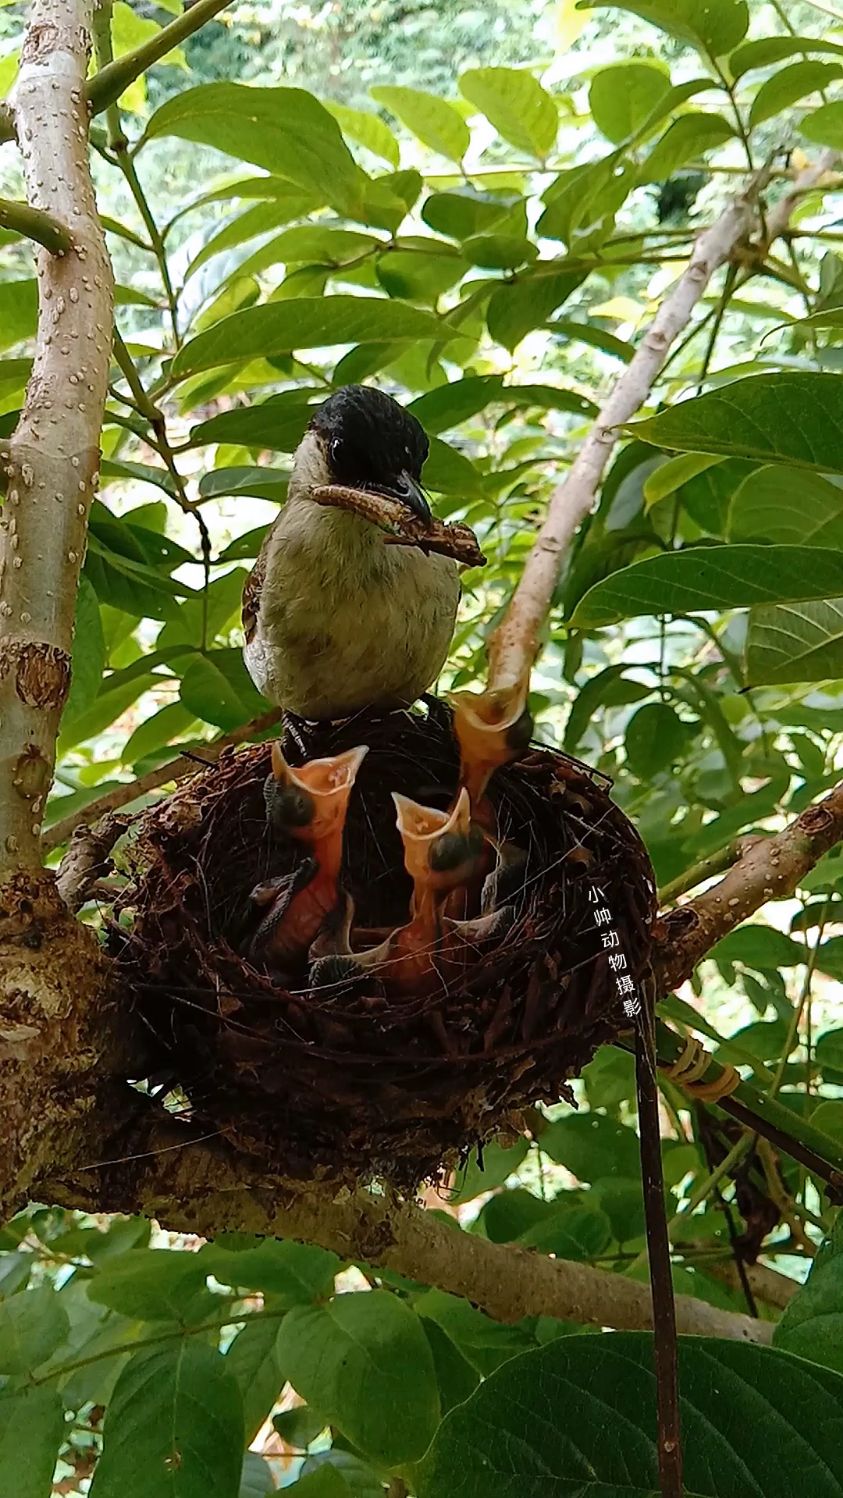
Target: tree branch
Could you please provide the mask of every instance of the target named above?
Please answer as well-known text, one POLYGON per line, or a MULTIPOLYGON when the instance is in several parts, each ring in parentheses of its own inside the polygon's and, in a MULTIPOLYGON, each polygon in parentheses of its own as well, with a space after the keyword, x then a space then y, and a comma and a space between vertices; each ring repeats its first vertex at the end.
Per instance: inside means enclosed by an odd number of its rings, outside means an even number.
MULTIPOLYGON (((93 114, 101 113, 114 103, 132 82, 174 48, 198 30, 224 8, 231 0, 198 0, 147 42, 101 69, 89 82, 85 92, 93 114)), ((13 138, 15 134, 14 120, 11 113, 5 117, 0 111, 0 142, 13 138)))
MULTIPOLYGON (((528 1316, 547 1315, 588 1324, 635 1330, 653 1325, 650 1285, 573 1261, 556 1260, 514 1245, 499 1245, 476 1235, 454 1230, 420 1207, 359 1191, 349 1194, 265 1177, 256 1162, 201 1143, 187 1144, 183 1130, 160 1124, 141 1141, 127 1146, 130 1158, 62 1180, 44 1182, 45 1199, 86 1210, 138 1212, 155 1218, 168 1228, 212 1237, 225 1230, 300 1240, 331 1249, 343 1258, 383 1267, 466 1298, 499 1321, 512 1323, 528 1316)), ((679 1331, 756 1342, 770 1341, 771 1324, 724 1311, 688 1296, 678 1296, 677 1313, 679 1331)))
POLYGON ((62 844, 82 825, 91 825, 107 814, 132 803, 152 791, 196 773, 199 768, 198 759, 212 765, 225 748, 244 743, 279 722, 283 711, 279 708, 273 708, 260 716, 212 741, 198 741, 195 745, 195 754, 186 752, 135 780, 113 787, 110 791, 81 810, 57 821, 43 834, 42 847, 44 852, 49 853, 62 844))
POLYGON ((7 633, 0 643, 0 876, 15 869, 41 869, 40 824, 53 767, 59 718, 69 683, 73 619, 88 513, 98 476, 99 446, 110 360, 113 281, 89 172, 85 91, 93 0, 32 0, 18 77, 9 100, 22 155, 29 206, 38 213, 47 210, 73 226, 72 245, 61 258, 42 249, 37 258, 39 309, 35 356, 22 416, 11 440, 0 447, 8 483, 0 587, 0 617, 7 633))
MULTIPOLYGON (((624 425, 633 417, 645 401, 673 343, 685 327, 715 270, 736 255, 751 231, 759 196, 772 174, 769 164, 753 177, 745 190, 697 240, 687 267, 661 305, 634 358, 618 378, 568 472, 551 495, 546 515, 505 615, 489 642, 489 691, 521 680, 538 652, 540 637, 574 535, 593 507, 604 471, 624 425)), ((819 184, 838 158, 835 152, 827 151, 797 176, 791 188, 766 216, 761 244, 751 248, 754 264, 765 258, 774 239, 786 231, 789 219, 804 194, 819 184)))
POLYGON ((782 831, 770 837, 751 841, 721 881, 693 900, 659 917, 655 930, 657 975, 661 991, 671 990, 686 980, 706 952, 732 929, 769 900, 786 898, 823 854, 843 838, 843 782, 821 802, 806 809, 782 831))
POLYGON ((63 255, 71 248, 72 242, 70 233, 66 226, 47 213, 24 202, 0 198, 0 227, 13 231, 40 244, 54 255, 63 255))

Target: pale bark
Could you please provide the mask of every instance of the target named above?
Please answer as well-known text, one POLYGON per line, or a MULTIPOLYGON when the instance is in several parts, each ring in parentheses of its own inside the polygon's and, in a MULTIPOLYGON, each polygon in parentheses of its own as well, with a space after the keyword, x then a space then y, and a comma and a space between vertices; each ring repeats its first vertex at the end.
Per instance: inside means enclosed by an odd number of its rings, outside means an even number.
MULTIPOLYGON (((256 1163, 202 1143, 184 1145, 171 1125, 140 1135, 123 1135, 126 1157, 72 1179, 49 1181, 44 1188, 51 1200, 92 1210, 116 1210, 156 1217, 166 1228, 212 1237, 224 1230, 307 1241, 376 1268, 382 1267, 466 1298, 499 1322, 512 1323, 529 1316, 548 1315, 584 1324, 636 1329, 652 1327, 652 1309, 650 1285, 583 1264, 549 1257, 517 1246, 496 1244, 480 1236, 454 1230, 417 1205, 357 1191, 352 1193, 267 1176, 256 1163)), ((737 1313, 728 1313, 688 1295, 677 1297, 677 1325, 682 1332, 762 1343, 770 1341, 771 1325, 737 1313)))
POLYGON ((697 239, 687 267, 662 302, 632 361, 618 377, 564 479, 552 492, 545 517, 505 615, 489 642, 489 691, 523 679, 538 652, 541 634, 575 534, 594 506, 605 469, 625 426, 643 406, 674 342, 689 323, 691 315, 716 270, 733 258, 745 258, 744 242, 752 264, 763 260, 773 240, 787 230, 791 215, 805 194, 820 183, 837 159, 837 153, 827 150, 798 174, 789 192, 765 215, 761 244, 748 244, 753 226, 758 222, 757 199, 769 176, 768 169, 758 174, 747 187, 697 239))
POLYGON ((71 244, 62 256, 41 248, 37 258, 39 310, 35 359, 20 423, 0 452, 7 479, 0 576, 0 877, 15 870, 41 868, 40 828, 46 795, 52 778, 58 721, 68 688, 75 600, 85 544, 87 517, 98 477, 99 447, 111 348, 113 282, 89 172, 85 91, 93 0, 33 0, 22 53, 20 71, 10 102, 31 208, 47 212, 67 228, 71 244))

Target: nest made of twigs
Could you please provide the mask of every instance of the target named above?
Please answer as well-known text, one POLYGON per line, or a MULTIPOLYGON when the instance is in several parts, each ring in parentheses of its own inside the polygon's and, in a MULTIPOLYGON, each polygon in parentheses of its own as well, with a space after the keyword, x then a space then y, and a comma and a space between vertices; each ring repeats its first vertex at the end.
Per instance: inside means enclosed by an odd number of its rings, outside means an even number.
MULTIPOLYGON (((110 942, 135 1001, 155 1037, 159 1069, 180 1085, 195 1119, 296 1176, 326 1173, 357 1179, 382 1176, 404 1186, 435 1177, 442 1166, 514 1121, 526 1104, 572 1097, 566 1084, 589 1061, 598 1045, 631 1028, 610 959, 621 952, 639 995, 647 979, 655 891, 649 861, 638 834, 592 771, 559 753, 538 747, 494 777, 491 794, 501 833, 528 855, 522 883, 515 896, 515 922, 502 936, 445 968, 422 996, 390 998, 374 978, 309 992, 306 970, 285 985, 242 955, 253 917, 248 895, 258 882, 291 866, 297 851, 272 840, 262 793, 269 766, 268 744, 228 752, 146 815, 136 850, 136 876, 121 900, 110 942), (611 923, 595 921, 595 904, 611 912, 611 923), (605 945, 606 928, 618 933, 617 946, 605 945)), ((432 701, 426 709, 310 730, 304 743, 284 745, 292 763, 365 743, 371 746, 355 785, 346 831, 344 882, 354 898, 357 919, 363 926, 390 927, 406 922, 409 893, 390 790, 444 809, 457 787, 458 758, 448 711, 432 701)))

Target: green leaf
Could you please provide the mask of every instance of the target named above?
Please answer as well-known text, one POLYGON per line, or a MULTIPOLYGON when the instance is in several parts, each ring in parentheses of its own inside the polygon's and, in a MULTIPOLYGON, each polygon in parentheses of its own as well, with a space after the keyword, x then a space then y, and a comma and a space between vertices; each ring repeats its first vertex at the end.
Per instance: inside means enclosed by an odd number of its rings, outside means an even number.
POLYGON ((391 130, 375 113, 352 108, 347 105, 326 99, 324 106, 337 121, 344 135, 353 139, 394 168, 398 168, 400 159, 399 145, 391 130))
POLYGON ((692 45, 704 55, 721 56, 732 51, 745 36, 749 22, 748 7, 744 0, 681 0, 579 0, 578 9, 612 8, 632 12, 671 35, 692 45))
POLYGON ((462 246, 463 254, 470 264, 493 269, 514 270, 536 259, 538 255, 537 247, 529 240, 524 237, 499 233, 495 234, 474 236, 464 241, 462 246))
POLYGON ((18 1498, 49 1498, 53 1490, 53 1474, 65 1432, 63 1403, 55 1389, 49 1386, 6 1390, 0 1394, 0 1491, 18 1498))
POLYGON ((301 1468, 300 1481, 306 1481, 311 1475, 332 1473, 343 1480, 343 1492, 357 1498, 383 1498, 384 1492, 383 1480, 372 1468, 353 1452, 335 1446, 329 1450, 310 1454, 305 1460, 301 1468))
POLYGON ((196 655, 185 669, 180 686, 180 699, 185 708, 197 718, 229 732, 247 721, 258 711, 263 700, 255 692, 250 679, 244 670, 238 682, 231 681, 232 659, 227 651, 215 651, 205 656, 196 655))
POLYGON ((762 969, 793 966, 804 962, 806 957, 805 948, 773 927, 750 923, 730 932, 710 949, 707 956, 718 962, 741 962, 748 966, 762 969))
POLYGON ((583 1069, 582 1076, 591 1109, 612 1108, 635 1097, 634 1060, 626 1053, 606 1044, 600 1048, 591 1062, 583 1069))
POLYGON ((563 1165, 582 1182, 592 1182, 598 1179, 619 1177, 636 1179, 640 1174, 638 1137, 633 1129, 617 1123, 603 1114, 591 1113, 563 1117, 550 1124, 540 1135, 540 1148, 559 1164, 563 1165))
POLYGON ((6 1297, 0 1304, 0 1374, 15 1374, 28 1372, 47 1360, 66 1338, 69 1330, 69 1322, 59 1297, 48 1284, 6 1297))
POLYGON ((34 335, 37 321, 37 291, 35 279, 0 282, 0 349, 8 348, 34 335))
POLYGON ((723 460, 711 455, 690 453, 681 454, 662 463, 648 475, 644 482, 643 489, 645 501, 648 509, 665 498, 673 494, 691 480, 723 460))
POLYGON ((323 1417, 310 1410, 307 1405, 299 1405, 273 1415, 272 1423, 276 1431, 288 1445, 299 1451, 305 1451, 318 1437, 326 1426, 323 1417))
MULTIPOLYGON (((593 1492, 595 1498, 650 1498, 659 1491, 652 1337, 642 1333, 566 1336, 503 1365, 445 1419, 417 1473, 415 1492, 423 1498, 568 1498, 593 1492)), ((839 1498, 843 1490, 843 1382, 838 1375, 765 1347, 685 1336, 680 1339, 680 1381, 686 1493, 705 1498, 794 1498, 794 1473, 810 1473, 810 1498, 839 1498)))
POLYGON ((430 1443, 439 1420, 439 1400, 431 1351, 416 1313, 387 1290, 338 1295, 327 1307, 296 1308, 286 1316, 279 1334, 279 1356, 289 1380, 300 1396, 340 1430, 365 1455, 386 1467, 418 1459, 430 1443))
POLYGON ((181 1321, 184 1310, 191 1298, 204 1284, 207 1272, 196 1253, 138 1248, 110 1260, 88 1284, 89 1298, 134 1319, 147 1321, 158 1320, 181 1321))
POLYGON ((802 119, 799 128, 802 134, 812 141, 838 149, 843 148, 843 102, 838 100, 822 106, 802 119))
POLYGON ((259 449, 269 448, 280 452, 294 452, 314 411, 312 402, 315 392, 308 389, 297 389, 284 392, 259 403, 222 412, 193 427, 190 434, 191 445, 210 443, 231 443, 259 449))
POLYGON ((843 674, 843 596, 816 601, 807 601, 757 607, 750 611, 746 650, 746 676, 748 685, 763 685, 796 682, 810 682, 839 679, 843 674))
POLYGON ((288 190, 287 193, 252 206, 240 214, 217 233, 210 237, 190 264, 186 275, 190 276, 215 255, 237 246, 256 236, 266 233, 287 223, 295 218, 302 217, 321 206, 318 196, 288 190))
POLYGON ((455 1193, 449 1198, 452 1205, 470 1201, 477 1196, 501 1186, 517 1170, 528 1152, 528 1140, 521 1138, 514 1146, 505 1147, 493 1142, 483 1148, 480 1158, 475 1152, 455 1175, 455 1193))
POLYGON ((194 1337, 134 1354, 120 1376, 106 1412, 101 1454, 90 1490, 92 1498, 238 1498, 243 1461, 244 1429, 240 1392, 223 1356, 194 1337))
POLYGON ((452 332, 448 324, 431 313, 382 298, 338 295, 322 298, 298 298, 245 309, 226 318, 184 345, 171 364, 171 376, 177 380, 201 370, 259 357, 272 358, 294 350, 338 344, 369 343, 408 343, 423 339, 447 338, 452 332))
POLYGON ((78 716, 89 708, 99 692, 106 660, 106 650, 97 595, 88 578, 83 574, 80 578, 76 601, 72 656, 71 688, 62 713, 62 732, 78 716))
POLYGON ((687 162, 699 158, 734 135, 734 129, 725 118, 718 114, 701 112, 690 112, 673 121, 641 166, 640 175, 642 181, 664 181, 687 162))
POLYGON ((843 555, 828 549, 795 546, 715 545, 688 548, 639 561, 614 573, 590 589, 578 603, 571 622, 574 627, 593 628, 648 614, 686 613, 712 609, 743 608, 770 601, 793 601, 834 596, 843 592, 843 555))
POLYGON ((158 108, 148 122, 141 144, 160 136, 176 136, 212 147, 227 154, 262 167, 308 190, 322 192, 333 206, 352 217, 359 217, 366 178, 351 156, 335 118, 309 93, 299 88, 256 88, 228 82, 213 82, 174 95, 158 108))
POLYGON ((479 234, 487 233, 511 214, 514 206, 522 204, 523 200, 510 194, 498 195, 477 192, 469 188, 449 192, 433 193, 425 199, 421 216, 425 223, 436 232, 458 240, 463 240, 479 234))
POLYGON ((762 540, 774 543, 843 547, 843 488, 812 472, 775 465, 768 465, 750 472, 735 490, 730 503, 727 535, 731 541, 762 540))
POLYGON ((456 1345, 435 1321, 421 1317, 421 1322, 432 1352, 441 1408, 443 1414, 470 1396, 478 1382, 478 1374, 456 1345))
POLYGON ((397 118, 427 147, 456 162, 460 162, 470 143, 470 133, 465 122, 453 105, 427 92, 407 87, 380 85, 370 89, 372 97, 397 118))
POLYGON ((813 1262, 806 1282, 788 1304, 773 1334, 774 1345, 778 1348, 843 1373, 843 1218, 839 1218, 813 1262))
POLYGON ((505 1325, 493 1320, 463 1299, 436 1289, 424 1291, 415 1301, 415 1307, 421 1317, 436 1324, 452 1340, 468 1363, 484 1376, 532 1344, 532 1335, 522 1326, 505 1325))
POLYGON ((669 76, 664 69, 653 64, 636 61, 611 66, 596 73, 591 83, 589 94, 589 104, 594 122, 604 135, 616 145, 633 136, 650 117, 671 86, 669 76))
POLYGON ((617 152, 613 152, 599 160, 569 169, 558 176, 545 193, 546 209, 537 226, 538 234, 563 240, 572 255, 582 255, 599 248, 611 233, 617 212, 638 181, 638 172, 617 152))
POLYGON ((642 705, 630 719, 625 734, 625 748, 628 767, 638 778, 646 781, 667 768, 682 756, 688 745, 689 733, 693 731, 691 725, 681 720, 675 710, 666 703, 655 702, 642 705))
POLYGON ((256 1452, 247 1449, 244 1455, 238 1498, 262 1498, 277 1491, 271 1467, 267 1459, 256 1452))
POLYGON ((823 473, 843 471, 843 381, 835 374, 796 372, 754 375, 671 407, 658 415, 635 424, 635 437, 670 449, 713 453, 785 463, 823 473))
POLYGON ((762 84, 751 105, 749 119, 753 127, 787 109, 798 100, 825 88, 842 75, 843 69, 840 65, 813 61, 801 61, 781 70, 762 84))
POLYGON ((503 138, 517 148, 543 160, 555 142, 558 128, 558 113, 555 101, 528 71, 504 67, 487 67, 467 71, 459 77, 459 90, 467 100, 482 112, 503 138))
POLYGON ((580 1262, 594 1258, 604 1252, 612 1241, 613 1235, 608 1215, 593 1203, 586 1205, 565 1205, 525 1230, 519 1237, 519 1242, 525 1246, 559 1258, 580 1262))
POLYGON ((253 1440, 275 1404, 285 1381, 277 1359, 278 1318, 252 1314, 227 1348, 225 1356, 225 1366, 234 1377, 240 1390, 243 1405, 246 1439, 249 1444, 253 1440))
POLYGON ((806 36, 795 37, 785 36, 773 36, 744 43, 729 58, 729 67, 733 78, 737 80, 749 71, 766 67, 788 57, 812 52, 831 53, 843 56, 843 45, 821 38, 806 36))
POLYGON ((651 688, 643 683, 629 680, 624 677, 626 667, 619 665, 607 667, 589 679, 581 689, 571 709, 565 731, 564 744, 569 754, 574 752, 591 722, 596 709, 600 706, 609 707, 626 705, 650 694, 651 688))
POLYGON ((511 353, 528 333, 543 324, 553 311, 565 301, 581 284, 585 277, 582 272, 532 273, 528 271, 522 273, 514 283, 500 285, 493 293, 488 304, 487 323, 489 335, 511 353))
POLYGON ((310 1305, 313 1301, 332 1294, 335 1276, 342 1266, 338 1257, 328 1250, 287 1240, 265 1239, 245 1247, 232 1247, 229 1235, 222 1235, 219 1240, 202 1248, 199 1256, 205 1273, 211 1272, 220 1282, 236 1288, 259 1290, 273 1295, 277 1303, 289 1307, 310 1305))

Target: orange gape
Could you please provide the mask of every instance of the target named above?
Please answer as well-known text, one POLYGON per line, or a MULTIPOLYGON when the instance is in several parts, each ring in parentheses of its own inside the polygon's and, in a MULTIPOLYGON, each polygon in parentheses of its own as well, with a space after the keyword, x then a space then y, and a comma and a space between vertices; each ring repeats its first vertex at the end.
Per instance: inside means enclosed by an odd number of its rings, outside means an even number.
POLYGON ((254 904, 265 911, 248 949, 252 957, 272 966, 289 966, 290 962, 305 953, 340 898, 339 877, 342 863, 344 827, 350 795, 367 748, 361 747, 293 769, 287 764, 277 743, 272 748, 272 774, 265 789, 268 817, 273 829, 300 843, 307 854, 295 870, 256 887, 251 896, 254 904))
POLYGON ((458 692, 451 695, 454 711, 454 730, 461 752, 460 785, 468 791, 472 817, 486 832, 495 833, 494 811, 485 795, 488 784, 496 769, 521 756, 528 747, 533 726, 527 703, 529 680, 529 669, 518 679, 507 686, 480 693, 458 692))
POLYGON ((485 841, 482 833, 471 826, 468 793, 462 789, 450 814, 426 807, 393 792, 399 830, 404 848, 405 866, 413 881, 409 924, 395 931, 380 948, 363 956, 365 963, 376 967, 378 978, 398 991, 417 991, 436 974, 436 957, 441 945, 443 908, 448 896, 473 877, 478 861, 484 857, 485 841))

